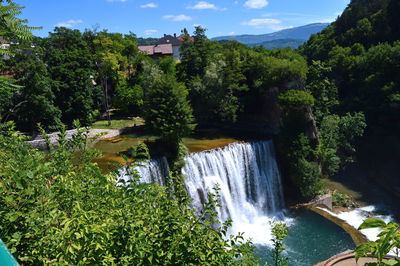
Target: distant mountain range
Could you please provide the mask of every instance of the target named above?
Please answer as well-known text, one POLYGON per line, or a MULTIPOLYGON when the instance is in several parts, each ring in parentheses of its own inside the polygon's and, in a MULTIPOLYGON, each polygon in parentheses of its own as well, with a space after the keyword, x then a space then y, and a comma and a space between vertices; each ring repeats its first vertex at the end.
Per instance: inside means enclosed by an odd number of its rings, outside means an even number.
POLYGON ((315 23, 307 25, 288 29, 287 29, 267 34, 255 35, 237 35, 216 37, 211 39, 216 41, 231 40, 235 40, 244 44, 251 46, 263 45, 266 49, 282 48, 287 47, 296 48, 301 45, 308 40, 311 35, 319 32, 323 29, 329 25, 329 23, 315 23))

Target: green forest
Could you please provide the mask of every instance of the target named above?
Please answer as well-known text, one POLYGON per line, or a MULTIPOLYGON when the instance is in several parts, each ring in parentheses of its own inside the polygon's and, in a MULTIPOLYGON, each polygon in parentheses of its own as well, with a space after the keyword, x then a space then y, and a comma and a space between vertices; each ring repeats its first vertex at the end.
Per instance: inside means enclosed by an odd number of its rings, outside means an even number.
MULTIPOLYGON (((57 27, 46 37, 34 37, 35 29, 23 18, 23 8, 12 1, 0 1, 0 36, 14 43, 9 50, 0 50, 0 125, 0 237, 17 260, 25 265, 53 264, 58 265, 104 264, 163 265, 257 265, 260 261, 254 254, 255 246, 240 235, 228 236, 230 221, 221 224, 215 208, 219 203, 219 190, 211 193, 200 216, 190 208, 191 200, 186 194, 181 171, 187 150, 182 143, 183 138, 209 129, 245 127, 250 130, 256 124, 279 129, 279 133, 273 136, 282 173, 285 193, 296 203, 307 202, 326 191, 323 180, 339 173, 358 158, 357 151, 372 138, 394 137, 400 142, 400 0, 352 0, 341 16, 321 32, 313 35, 305 44, 294 50, 290 48, 269 50, 260 46, 250 47, 235 41, 218 42, 207 39, 207 29, 197 25, 193 34, 182 28, 184 40, 180 49, 181 59, 175 62, 171 56, 154 60, 138 50, 138 44, 150 44, 151 39, 138 38, 134 33, 124 34, 95 29, 80 30, 57 27), (91 148, 87 132, 95 121, 108 119, 110 110, 123 117, 142 117, 147 131, 158 138, 149 148, 160 149, 166 155, 173 176, 166 187, 156 184, 141 184, 135 166, 150 158, 148 146, 140 145, 132 150, 134 181, 126 183, 118 179, 118 172, 103 173, 93 160, 101 154, 91 148), (49 145, 47 151, 34 150, 26 141, 30 136, 59 131, 61 137, 57 149, 49 145), (66 141, 65 130, 74 128, 79 129, 72 141, 66 141)), ((274 241, 279 249, 287 229, 280 225, 275 227, 274 241)), ((287 260, 278 258, 284 248, 276 256, 276 265, 287 265, 287 260)), ((392 244, 400 243, 399 237, 392 244)))

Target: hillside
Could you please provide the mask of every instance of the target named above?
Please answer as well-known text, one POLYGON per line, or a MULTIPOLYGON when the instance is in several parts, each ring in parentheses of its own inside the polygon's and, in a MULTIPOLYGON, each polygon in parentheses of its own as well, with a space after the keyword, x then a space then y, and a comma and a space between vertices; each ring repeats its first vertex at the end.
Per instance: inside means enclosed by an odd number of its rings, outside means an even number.
POLYGON ((289 47, 293 49, 294 49, 300 46, 306 42, 308 40, 302 39, 279 39, 277 40, 267 41, 260 43, 252 44, 248 44, 248 46, 253 47, 261 45, 262 46, 267 49, 271 50, 277 48, 284 48, 289 47))
POLYGON ((346 171, 343 176, 366 183, 370 180, 376 180, 390 191, 400 191, 400 122, 400 23, 400 0, 353 0, 339 18, 320 33, 313 35, 304 46, 299 48, 300 52, 307 57, 309 64, 322 64, 331 71, 326 80, 336 85, 340 103, 335 108, 335 114, 341 114, 352 113, 361 111, 365 114, 367 126, 365 138, 359 143, 358 164, 354 173, 346 171))
POLYGON ((259 45, 263 43, 269 42, 277 40, 287 39, 306 40, 313 34, 319 32, 330 24, 324 23, 315 23, 312 24, 283 30, 267 34, 257 35, 244 35, 224 36, 212 38, 212 40, 220 41, 223 40, 235 40, 244 44, 252 46, 259 45))
POLYGON ((147 38, 146 38, 141 37, 137 38, 137 44, 140 45, 151 45, 155 44, 155 42, 159 39, 157 38, 149 38, 151 37, 147 38))
POLYGON ((369 48, 372 46, 387 42, 391 43, 400 39, 400 18, 398 15, 400 11, 400 1, 396 0, 353 0, 338 19, 319 33, 312 36, 304 47, 303 53, 311 59, 327 60, 331 51, 335 46, 342 47, 351 47, 357 43, 361 44, 364 48, 369 48))
POLYGON ((309 63, 316 60, 321 60, 332 69, 332 78, 338 88, 341 105, 337 108, 341 112, 364 111, 371 134, 393 134, 400 131, 398 120, 400 116, 400 20, 398 15, 400 11, 400 0, 353 0, 337 20, 321 32, 312 36, 304 46, 300 48, 300 52, 308 58, 309 63))

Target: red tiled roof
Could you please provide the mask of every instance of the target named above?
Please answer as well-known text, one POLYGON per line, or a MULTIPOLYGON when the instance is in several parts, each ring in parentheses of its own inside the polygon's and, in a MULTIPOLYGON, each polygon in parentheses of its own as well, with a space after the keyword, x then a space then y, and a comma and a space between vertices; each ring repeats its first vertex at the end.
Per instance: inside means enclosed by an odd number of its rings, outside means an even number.
POLYGON ((162 44, 155 46, 154 51, 154 53, 169 54, 173 54, 173 51, 172 44, 162 44))
POLYGON ((148 45, 144 46, 138 46, 139 51, 145 52, 149 55, 153 55, 154 53, 154 45, 148 45))
POLYGON ((138 49, 143 52, 147 53, 149 55, 160 54, 164 55, 173 54, 173 51, 172 44, 162 44, 158 45, 154 45, 138 46, 138 49))

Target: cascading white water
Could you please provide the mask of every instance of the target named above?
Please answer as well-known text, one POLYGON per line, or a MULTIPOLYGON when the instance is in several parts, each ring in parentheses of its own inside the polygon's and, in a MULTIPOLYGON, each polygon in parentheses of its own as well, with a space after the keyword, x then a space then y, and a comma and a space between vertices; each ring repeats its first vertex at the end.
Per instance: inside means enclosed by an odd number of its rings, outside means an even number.
POLYGON ((201 210, 208 193, 218 184, 221 198, 221 207, 218 211, 220 220, 225 221, 230 218, 232 222, 231 233, 245 232, 245 236, 250 237, 257 243, 266 243, 270 240, 269 222, 274 215, 280 215, 284 207, 284 201, 280 175, 276 160, 272 140, 252 143, 235 143, 222 148, 188 155, 185 159, 186 164, 182 171, 185 177, 185 185, 189 194, 193 200, 192 205, 197 211, 201 210))
MULTIPOLYGON (((141 164, 135 168, 141 178, 140 177, 140 182, 147 183, 158 183, 165 186, 165 177, 169 175, 169 171, 170 171, 168 163, 166 157, 161 158, 153 159, 141 164)), ((130 175, 131 169, 124 168, 120 169, 119 174, 120 172, 120 177, 126 181, 130 179, 130 175)))
MULTIPOLYGON (((222 148, 191 154, 185 157, 186 164, 182 171, 185 177, 185 185, 189 195, 192 199, 192 205, 197 211, 201 210, 209 192, 213 192, 214 187, 218 184, 220 191, 221 208, 218 208, 219 217, 221 221, 232 220, 232 226, 229 233, 245 232, 245 237, 251 238, 254 243, 267 244, 271 238, 269 222, 276 216, 281 216, 284 205, 284 201, 280 175, 276 160, 272 141, 263 141, 250 143, 234 143, 222 148)), ((165 178, 168 174, 168 162, 164 159, 152 160, 143 166, 137 168, 142 182, 157 182, 161 184, 165 183, 165 178)), ((125 179, 130 178, 122 171, 121 176, 125 179)))

